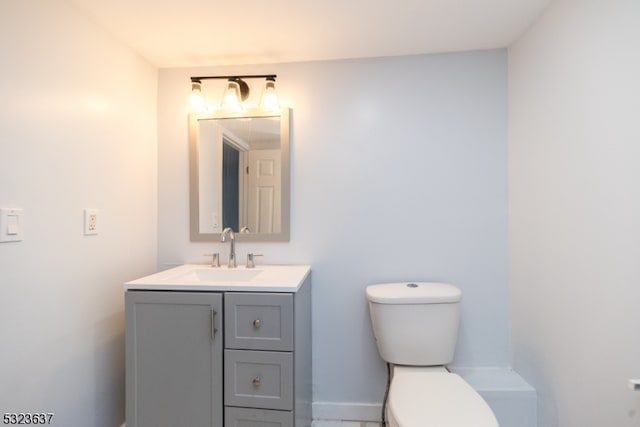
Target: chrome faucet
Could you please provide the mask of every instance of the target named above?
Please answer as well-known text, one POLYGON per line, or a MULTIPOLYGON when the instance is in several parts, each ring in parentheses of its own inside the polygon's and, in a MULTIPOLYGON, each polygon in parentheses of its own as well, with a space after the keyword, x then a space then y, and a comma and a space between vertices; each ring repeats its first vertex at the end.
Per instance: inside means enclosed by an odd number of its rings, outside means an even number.
POLYGON ((230 268, 236 268, 237 266, 235 250, 235 236, 232 228, 228 227, 223 230, 221 237, 221 242, 226 242, 228 237, 230 244, 230 252, 228 266, 230 268))

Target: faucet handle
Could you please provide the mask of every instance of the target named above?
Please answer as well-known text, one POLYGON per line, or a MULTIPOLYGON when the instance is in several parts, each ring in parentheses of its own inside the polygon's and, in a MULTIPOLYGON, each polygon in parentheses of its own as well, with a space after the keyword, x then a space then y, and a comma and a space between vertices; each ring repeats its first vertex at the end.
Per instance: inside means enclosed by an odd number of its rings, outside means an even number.
POLYGON ((247 256, 246 268, 255 268, 255 262, 254 258, 257 257, 263 256, 263 254, 258 254, 248 253, 247 256))
POLYGON ((219 253, 210 253, 208 254, 204 254, 204 256, 211 256, 212 258, 211 267, 220 267, 220 258, 219 253))

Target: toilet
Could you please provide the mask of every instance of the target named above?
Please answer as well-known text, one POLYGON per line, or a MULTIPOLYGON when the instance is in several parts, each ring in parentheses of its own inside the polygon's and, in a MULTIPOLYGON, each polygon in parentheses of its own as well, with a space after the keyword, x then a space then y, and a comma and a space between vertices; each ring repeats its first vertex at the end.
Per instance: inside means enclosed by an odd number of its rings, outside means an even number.
POLYGON ((490 407, 474 389, 459 376, 448 371, 446 364, 452 361, 456 344, 460 314, 461 291, 457 287, 444 283, 379 283, 368 286, 366 290, 373 330, 380 356, 392 366, 392 378, 387 401, 386 416, 389 427, 499 427, 498 423, 490 407))

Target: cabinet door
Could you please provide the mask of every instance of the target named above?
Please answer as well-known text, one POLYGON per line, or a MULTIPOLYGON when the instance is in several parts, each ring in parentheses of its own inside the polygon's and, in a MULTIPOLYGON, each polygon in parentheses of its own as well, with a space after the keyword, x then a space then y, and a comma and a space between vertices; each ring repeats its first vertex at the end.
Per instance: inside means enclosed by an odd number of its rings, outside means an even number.
POLYGON ((222 399, 222 295, 218 293, 195 293, 127 291, 125 299, 126 314, 126 427, 222 427, 223 414, 222 399))

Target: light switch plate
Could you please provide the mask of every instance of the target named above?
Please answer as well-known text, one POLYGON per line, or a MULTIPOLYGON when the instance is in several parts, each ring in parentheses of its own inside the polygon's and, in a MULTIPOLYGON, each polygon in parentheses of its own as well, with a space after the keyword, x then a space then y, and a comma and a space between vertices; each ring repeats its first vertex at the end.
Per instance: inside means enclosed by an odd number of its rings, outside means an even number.
POLYGON ((0 242, 13 242, 22 241, 23 229, 23 209, 15 208, 0 208, 0 242))

